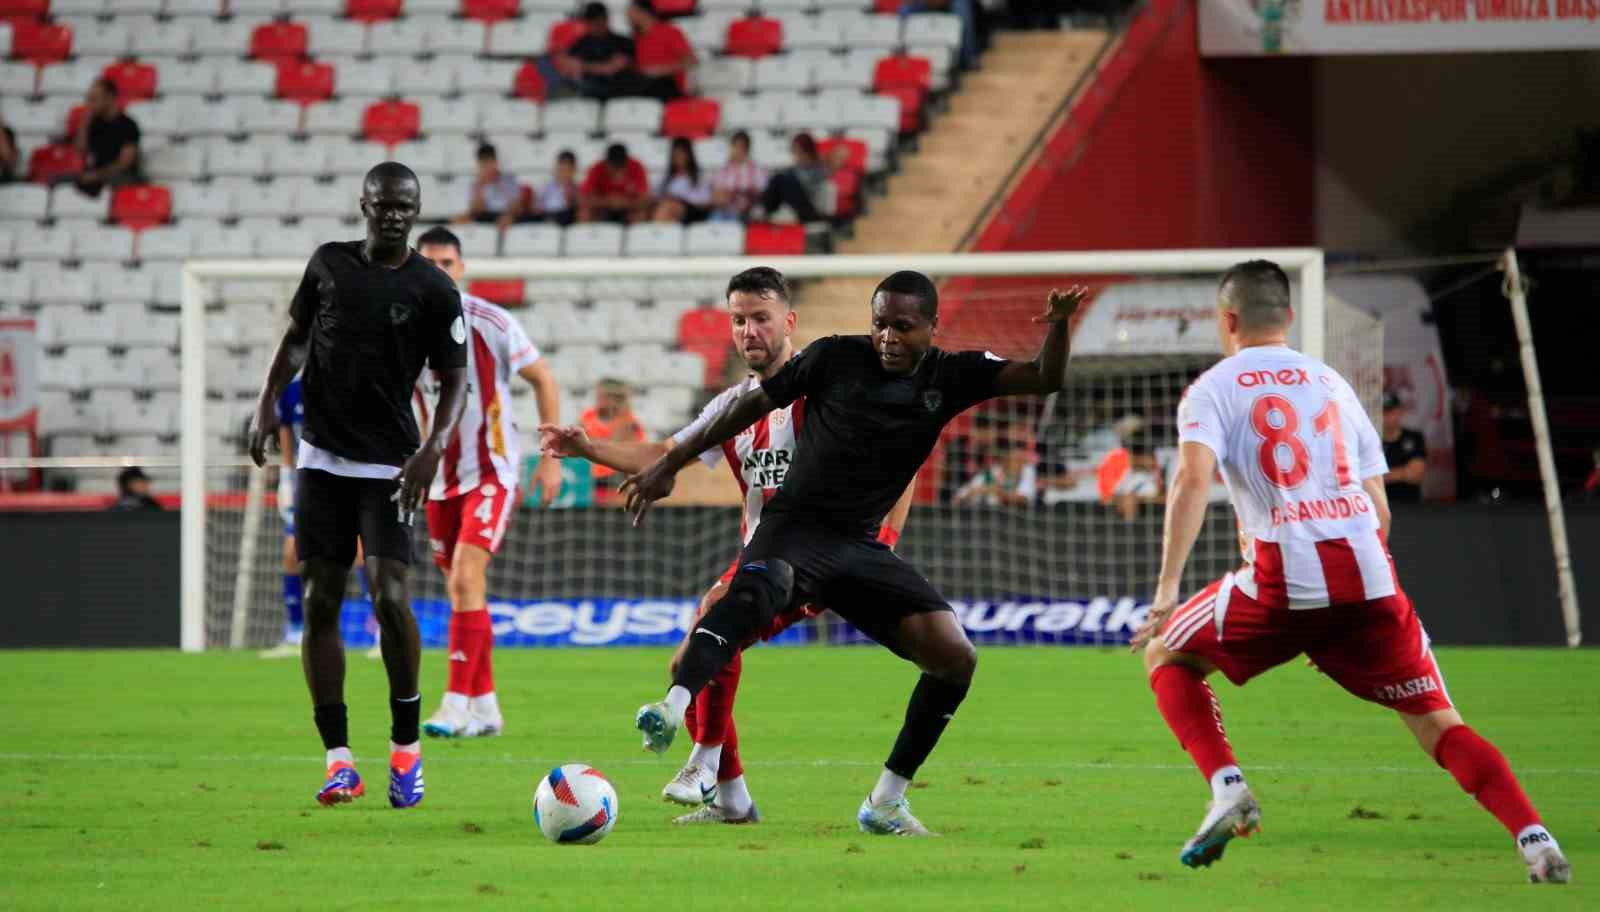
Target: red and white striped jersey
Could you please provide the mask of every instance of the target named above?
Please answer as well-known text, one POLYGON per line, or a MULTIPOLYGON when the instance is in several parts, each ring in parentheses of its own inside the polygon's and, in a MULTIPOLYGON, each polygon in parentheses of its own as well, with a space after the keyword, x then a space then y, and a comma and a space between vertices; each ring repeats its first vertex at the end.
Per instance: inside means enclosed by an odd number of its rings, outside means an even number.
MULTIPOLYGON (((703 452, 699 457, 708 467, 714 467, 720 459, 725 460, 740 485, 744 506, 741 528, 742 542, 747 544, 759 525, 764 505, 777 491, 794 459, 804 403, 803 398, 772 411, 719 448, 703 452)), ((760 379, 752 374, 740 383, 724 391, 708 403, 693 422, 673 436, 674 443, 684 441, 722 413, 735 399, 759 385, 760 379)))
POLYGON ((1380 533, 1376 511, 1360 482, 1388 471, 1380 438, 1350 385, 1332 368, 1285 345, 1251 346, 1213 366, 1190 387, 1178 409, 1179 441, 1201 443, 1217 454, 1245 542, 1246 568, 1236 575, 1236 584, 1245 594, 1269 607, 1312 608, 1359 602, 1393 595, 1398 590, 1392 563, 1380 533))
MULTIPOLYGON (((465 410, 444 453, 429 494, 431 500, 444 500, 459 496, 480 485, 487 471, 505 489, 514 490, 518 482, 518 437, 511 404, 511 378, 541 357, 519 323, 505 309, 462 291, 461 302, 468 329, 468 392, 465 410)), ((419 426, 426 426, 428 411, 437 401, 439 386, 437 374, 427 371, 413 402, 420 414, 419 426)))

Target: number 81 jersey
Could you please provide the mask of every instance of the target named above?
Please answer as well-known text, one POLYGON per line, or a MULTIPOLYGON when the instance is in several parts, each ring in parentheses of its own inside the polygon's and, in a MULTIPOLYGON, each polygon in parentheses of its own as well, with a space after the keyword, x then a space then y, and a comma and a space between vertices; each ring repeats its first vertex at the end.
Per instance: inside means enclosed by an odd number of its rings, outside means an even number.
POLYGON ((1250 346, 1214 365, 1188 389, 1178 409, 1179 440, 1202 444, 1216 454, 1245 540, 1246 568, 1234 577, 1243 593, 1269 607, 1312 608, 1355 603, 1393 595, 1398 591, 1393 566, 1379 532, 1378 514, 1360 482, 1388 471, 1379 436, 1350 385, 1332 368, 1284 345, 1250 346))

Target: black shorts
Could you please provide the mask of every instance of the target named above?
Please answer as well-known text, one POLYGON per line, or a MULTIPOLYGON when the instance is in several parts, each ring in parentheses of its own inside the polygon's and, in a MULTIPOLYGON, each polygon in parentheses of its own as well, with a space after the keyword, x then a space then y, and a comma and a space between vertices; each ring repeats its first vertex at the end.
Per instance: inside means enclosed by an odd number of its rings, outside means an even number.
POLYGON ((952 609, 938 589, 915 568, 869 534, 842 532, 792 512, 772 513, 769 507, 751 540, 742 551, 739 564, 779 558, 794 567, 795 591, 791 604, 813 602, 835 612, 867 636, 880 643, 893 647, 893 636, 902 620, 908 616, 952 609))
POLYGON ((396 480, 352 478, 313 469, 299 469, 297 473, 295 505, 295 544, 298 558, 303 561, 314 558, 326 560, 347 567, 356 559, 358 538, 366 558, 381 557, 411 563, 413 550, 412 526, 401 521, 398 504, 392 499, 399 487, 396 480))

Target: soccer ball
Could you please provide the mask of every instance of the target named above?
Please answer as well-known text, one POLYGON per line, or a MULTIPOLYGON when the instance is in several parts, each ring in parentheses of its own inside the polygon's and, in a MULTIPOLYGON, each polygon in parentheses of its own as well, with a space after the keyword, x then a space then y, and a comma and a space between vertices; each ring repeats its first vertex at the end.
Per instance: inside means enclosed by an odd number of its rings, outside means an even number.
POLYGON ((535 822, 545 837, 556 843, 594 844, 603 839, 612 830, 618 814, 618 799, 615 789, 604 775, 586 764, 570 763, 553 768, 540 782, 534 796, 533 809, 535 822))

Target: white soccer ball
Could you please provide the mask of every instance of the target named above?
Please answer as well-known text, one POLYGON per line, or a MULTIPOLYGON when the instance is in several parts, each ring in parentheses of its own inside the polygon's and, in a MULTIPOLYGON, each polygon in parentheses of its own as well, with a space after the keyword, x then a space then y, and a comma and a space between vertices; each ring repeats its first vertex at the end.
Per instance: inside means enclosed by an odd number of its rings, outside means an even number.
POLYGON ((586 764, 568 763, 554 768, 540 781, 534 797, 533 808, 535 822, 545 837, 556 843, 592 844, 599 842, 612 830, 618 814, 618 799, 615 789, 604 775, 586 764))

